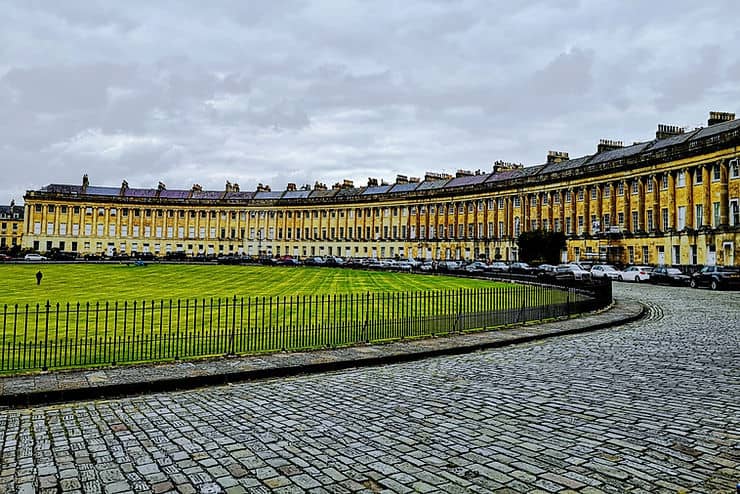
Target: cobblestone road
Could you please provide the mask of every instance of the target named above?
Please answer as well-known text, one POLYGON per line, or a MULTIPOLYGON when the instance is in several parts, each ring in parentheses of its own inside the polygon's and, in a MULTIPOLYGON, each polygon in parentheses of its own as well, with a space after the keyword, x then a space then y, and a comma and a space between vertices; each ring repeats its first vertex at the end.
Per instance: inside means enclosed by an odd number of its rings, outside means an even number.
POLYGON ((619 328, 478 353, 391 366, 124 399, 0 412, 0 491, 19 492, 427 492, 734 492, 740 469, 740 293, 617 284, 616 297, 638 297, 650 307, 647 319, 619 328))

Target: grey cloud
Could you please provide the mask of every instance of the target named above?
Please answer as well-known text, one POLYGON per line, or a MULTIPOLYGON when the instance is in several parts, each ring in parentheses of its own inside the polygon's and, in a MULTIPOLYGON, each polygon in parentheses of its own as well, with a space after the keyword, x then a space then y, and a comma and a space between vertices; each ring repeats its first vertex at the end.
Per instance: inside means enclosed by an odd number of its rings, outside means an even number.
POLYGON ((655 101, 657 108, 663 112, 677 106, 700 99, 702 95, 720 81, 719 77, 721 68, 720 63, 721 51, 719 45, 705 45, 694 55, 698 58, 694 61, 684 59, 684 63, 679 66, 677 70, 668 73, 658 79, 658 84, 654 87, 658 94, 655 101))
POLYGON ((264 181, 279 189, 289 182, 328 182, 352 177, 360 185, 369 176, 390 179, 397 173, 420 176, 427 170, 486 169, 495 158, 539 164, 548 148, 563 149, 574 155, 590 153, 601 136, 635 141, 652 135, 656 122, 703 121, 707 109, 738 110, 740 63, 731 48, 737 44, 738 30, 734 25, 740 6, 730 0, 701 4, 678 0, 669 9, 636 0, 615 4, 563 1, 490 2, 481 0, 416 2, 309 1, 247 2, 235 0, 207 3, 192 1, 143 2, 27 2, 10 0, 1 7, 8 20, 0 34, 0 163, 10 170, 0 188, 0 203, 50 181, 77 181, 86 170, 97 184, 153 184, 162 179, 171 187, 187 187, 194 182, 219 190, 227 178, 249 188, 264 181))

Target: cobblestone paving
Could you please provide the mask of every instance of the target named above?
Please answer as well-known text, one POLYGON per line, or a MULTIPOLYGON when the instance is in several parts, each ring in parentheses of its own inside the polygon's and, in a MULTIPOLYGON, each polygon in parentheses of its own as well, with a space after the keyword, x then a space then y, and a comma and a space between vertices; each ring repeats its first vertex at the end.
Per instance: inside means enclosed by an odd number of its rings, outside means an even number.
POLYGON ((440 358, 405 364, 124 399, 0 412, 0 491, 28 493, 39 492, 256 492, 367 492, 734 492, 740 469, 740 294, 617 284, 616 297, 638 297, 650 307, 648 318, 627 326, 461 356, 440 358))

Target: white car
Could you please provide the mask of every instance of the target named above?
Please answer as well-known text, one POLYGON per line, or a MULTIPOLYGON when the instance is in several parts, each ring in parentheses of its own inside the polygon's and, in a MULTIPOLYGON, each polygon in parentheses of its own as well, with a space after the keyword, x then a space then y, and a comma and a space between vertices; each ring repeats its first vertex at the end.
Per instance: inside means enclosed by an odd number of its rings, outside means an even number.
POLYGON ((465 270, 469 272, 482 272, 487 270, 488 266, 483 262, 479 261, 476 261, 472 263, 465 266, 465 270))
POLYGON ((397 269, 405 271, 411 271, 414 267, 414 266, 411 262, 407 261, 400 261, 395 264, 395 269, 397 269))
POLYGON ((509 270, 509 265, 504 262, 499 261, 495 261, 497 262, 494 262, 488 267, 490 271, 497 272, 508 272, 509 270))
POLYGON ((591 272, 592 278, 600 278, 607 277, 613 280, 620 279, 623 273, 612 266, 607 264, 603 264, 599 265, 595 265, 591 268, 591 272))
POLYGON ((652 268, 648 266, 631 266, 623 271, 621 275, 619 276, 619 280, 639 282, 646 281, 650 279, 650 273, 652 270, 652 268))
POLYGON ((24 256, 24 259, 28 261, 40 261, 47 260, 47 257, 41 255, 36 253, 29 253, 24 256))
POLYGON ((570 274, 576 280, 584 280, 591 279, 591 273, 581 268, 576 264, 572 263, 570 264, 561 264, 556 267, 556 274, 570 274))

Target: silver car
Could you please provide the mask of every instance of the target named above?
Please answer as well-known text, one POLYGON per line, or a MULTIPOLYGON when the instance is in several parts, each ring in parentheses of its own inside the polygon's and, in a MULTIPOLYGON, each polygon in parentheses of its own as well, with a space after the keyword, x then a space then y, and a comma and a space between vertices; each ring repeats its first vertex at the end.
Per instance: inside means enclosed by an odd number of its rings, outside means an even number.
POLYGON ((607 277, 613 280, 621 279, 620 278, 622 275, 622 271, 616 269, 614 266, 606 264, 602 264, 598 265, 594 265, 590 270, 592 278, 600 278, 607 277))

